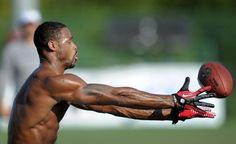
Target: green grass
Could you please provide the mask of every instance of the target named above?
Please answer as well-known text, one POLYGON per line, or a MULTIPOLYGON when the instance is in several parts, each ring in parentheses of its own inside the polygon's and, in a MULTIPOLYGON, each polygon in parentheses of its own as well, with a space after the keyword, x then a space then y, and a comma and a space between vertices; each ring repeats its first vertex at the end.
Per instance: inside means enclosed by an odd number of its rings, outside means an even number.
MULTIPOLYGON (((78 143, 85 144, 183 144, 187 143, 196 144, 219 144, 226 143, 230 144, 235 142, 235 133, 236 127, 235 120, 231 119, 233 120, 228 120, 226 124, 220 128, 214 129, 117 129, 87 130, 82 130, 76 129, 70 130, 64 129, 60 131, 58 137, 57 144, 66 144, 64 143, 73 144, 80 144, 78 143)), ((7 136, 5 132, 0 132, 0 143, 5 144, 7 136)))

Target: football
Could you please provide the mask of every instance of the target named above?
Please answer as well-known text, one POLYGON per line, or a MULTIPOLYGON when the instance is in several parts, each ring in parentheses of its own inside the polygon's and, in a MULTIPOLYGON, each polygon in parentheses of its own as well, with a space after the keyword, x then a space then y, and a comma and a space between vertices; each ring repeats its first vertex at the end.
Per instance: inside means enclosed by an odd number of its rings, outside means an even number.
POLYGON ((209 62, 201 65, 201 66, 198 73, 198 81, 201 86, 211 86, 211 88, 212 88, 210 92, 212 92, 216 93, 218 98, 224 98, 230 95, 232 91, 233 87, 233 80, 231 75, 228 69, 223 65, 217 62, 209 62))

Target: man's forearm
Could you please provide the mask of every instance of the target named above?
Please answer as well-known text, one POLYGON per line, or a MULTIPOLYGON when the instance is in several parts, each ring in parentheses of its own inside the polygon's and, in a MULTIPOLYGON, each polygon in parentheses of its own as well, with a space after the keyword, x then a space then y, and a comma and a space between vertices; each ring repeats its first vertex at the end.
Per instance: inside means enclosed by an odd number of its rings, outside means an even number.
POLYGON ((74 106, 78 108, 87 110, 91 110, 102 113, 108 113, 116 116, 130 118, 134 119, 147 120, 171 120, 171 109, 167 109, 149 110, 145 110, 129 108, 122 107, 111 105, 107 106, 109 105, 104 106, 98 105, 85 105, 71 104, 74 106))

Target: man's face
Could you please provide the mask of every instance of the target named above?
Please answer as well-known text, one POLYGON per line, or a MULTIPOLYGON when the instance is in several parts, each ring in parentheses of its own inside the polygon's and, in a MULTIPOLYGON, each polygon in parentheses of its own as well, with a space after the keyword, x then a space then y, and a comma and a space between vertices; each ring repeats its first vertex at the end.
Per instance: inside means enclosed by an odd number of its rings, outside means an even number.
POLYGON ((72 36, 68 28, 62 28, 61 31, 61 35, 59 37, 59 41, 57 42, 59 42, 58 46, 59 44, 59 49, 57 54, 58 58, 62 61, 65 66, 65 69, 72 68, 75 66, 77 59, 77 48, 74 42, 73 41, 72 36))

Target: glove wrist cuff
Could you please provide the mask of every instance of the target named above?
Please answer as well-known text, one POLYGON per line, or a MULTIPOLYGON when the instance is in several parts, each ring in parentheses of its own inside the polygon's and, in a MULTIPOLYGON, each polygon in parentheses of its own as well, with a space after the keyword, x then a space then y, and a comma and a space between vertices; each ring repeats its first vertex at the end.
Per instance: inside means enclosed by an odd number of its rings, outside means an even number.
POLYGON ((177 123, 179 119, 178 114, 179 116, 179 109, 177 107, 173 107, 175 108, 172 108, 171 113, 172 124, 176 124, 177 123))

